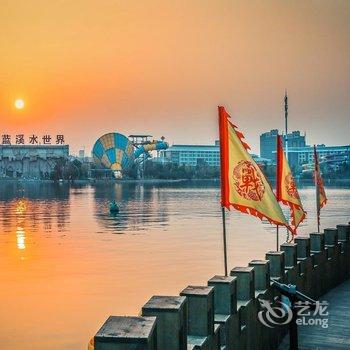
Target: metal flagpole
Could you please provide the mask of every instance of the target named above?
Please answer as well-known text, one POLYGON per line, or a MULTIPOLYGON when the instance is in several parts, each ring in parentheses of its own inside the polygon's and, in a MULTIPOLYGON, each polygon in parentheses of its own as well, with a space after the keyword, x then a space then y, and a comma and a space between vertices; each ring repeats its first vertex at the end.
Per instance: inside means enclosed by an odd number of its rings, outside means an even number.
MULTIPOLYGON (((288 152, 288 99, 287 90, 285 90, 284 102, 285 116, 285 147, 286 157, 287 161, 289 161, 288 152)), ((288 228, 286 228, 287 232, 287 242, 289 239, 289 232, 288 228)))
POLYGON ((317 222, 317 232, 320 232, 320 214, 319 201, 319 197, 317 179, 316 170, 315 172, 315 180, 314 178, 315 183, 316 195, 316 206, 317 222))
MULTIPOLYGON (((280 140, 281 140, 279 135, 277 135, 276 144, 277 148, 276 146, 277 153, 276 151, 276 197, 278 196, 279 198, 279 190, 280 186, 279 171, 281 166, 280 151, 279 153, 280 140)), ((276 225, 276 251, 279 251, 279 225, 276 225)), ((277 198, 278 200, 280 199, 278 198, 277 198)))
POLYGON ((226 233, 226 224, 225 211, 225 207, 223 206, 221 207, 222 211, 222 215, 223 231, 223 236, 224 254, 224 262, 225 276, 228 276, 227 259, 227 250, 226 233))
POLYGON ((318 177, 318 171, 319 171, 318 167, 318 163, 316 147, 314 144, 314 179, 315 187, 316 201, 316 205, 317 223, 317 232, 320 232, 320 217, 319 198, 318 177))
POLYGON ((227 195, 228 195, 227 191, 228 189, 227 176, 228 168, 226 168, 226 162, 228 162, 228 121, 227 119, 228 115, 225 110, 223 106, 218 106, 219 120, 219 124, 220 146, 220 163, 221 167, 220 171, 221 177, 221 208, 222 214, 223 236, 224 261, 225 276, 228 276, 227 259, 227 249, 226 230, 225 203, 228 202, 227 195))

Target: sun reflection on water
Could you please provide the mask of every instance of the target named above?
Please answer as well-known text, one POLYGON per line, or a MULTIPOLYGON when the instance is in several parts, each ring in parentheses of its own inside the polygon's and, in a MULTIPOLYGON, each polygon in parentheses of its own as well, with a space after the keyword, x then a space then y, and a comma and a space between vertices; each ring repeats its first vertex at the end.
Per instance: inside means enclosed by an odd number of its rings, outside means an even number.
POLYGON ((26 233, 24 228, 25 218, 26 208, 27 210, 26 202, 23 200, 19 200, 16 205, 15 207, 15 211, 17 218, 16 236, 17 240, 17 248, 20 250, 25 250, 26 248, 25 242, 26 238, 26 233))
POLYGON ((26 204, 24 200, 19 200, 17 204, 16 205, 15 212, 17 215, 21 215, 25 214, 26 210, 26 204))
POLYGON ((25 238, 26 240, 25 234, 25 230, 21 227, 18 226, 16 230, 17 242, 17 248, 20 250, 24 250, 26 248, 25 243, 25 238))

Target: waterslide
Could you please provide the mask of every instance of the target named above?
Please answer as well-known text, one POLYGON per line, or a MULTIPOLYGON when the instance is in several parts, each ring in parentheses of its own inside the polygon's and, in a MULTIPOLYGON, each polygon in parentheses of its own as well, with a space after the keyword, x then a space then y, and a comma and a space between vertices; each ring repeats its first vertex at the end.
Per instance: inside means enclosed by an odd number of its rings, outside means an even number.
POLYGON ((136 148, 134 146, 130 140, 125 135, 118 133, 109 133, 100 137, 95 143, 92 151, 94 160, 96 164, 101 164, 106 168, 110 169, 116 172, 121 171, 130 167, 134 164, 134 161, 142 155, 149 157, 149 152, 156 150, 164 150, 168 148, 168 143, 156 140, 151 141, 147 141, 142 145, 136 148))
POLYGON ((141 146, 135 150, 134 155, 134 157, 135 159, 146 153, 146 154, 151 151, 157 150, 157 151, 166 149, 169 147, 167 142, 155 140, 151 141, 151 142, 141 146))

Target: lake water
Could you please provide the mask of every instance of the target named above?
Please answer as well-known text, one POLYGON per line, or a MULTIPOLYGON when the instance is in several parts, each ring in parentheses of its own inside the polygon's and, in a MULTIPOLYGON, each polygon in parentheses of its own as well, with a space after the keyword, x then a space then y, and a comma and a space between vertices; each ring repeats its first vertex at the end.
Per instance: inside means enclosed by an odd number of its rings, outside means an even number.
MULTIPOLYGON (((215 274, 223 274, 221 219, 218 183, 204 183, 136 184, 128 183, 75 186, 41 183, 27 183, 1 182, 0 190, 0 350, 17 350, 28 349, 39 350, 86 349, 89 338, 93 336, 109 315, 135 315, 153 294, 176 295, 189 284, 202 285, 215 274), (108 202, 115 198, 121 206, 121 213, 113 218, 108 211, 108 202)), ((229 268, 236 266, 246 266, 250 260, 264 258, 266 251, 275 249, 275 228, 252 217, 233 211, 227 215, 229 268)), ((327 188, 329 203, 322 211, 322 228, 349 222, 350 189, 327 188)), ((316 230, 314 188, 301 188, 300 195, 309 214, 307 220, 299 230, 300 236, 316 230)), ((286 238, 285 230, 281 230, 281 242, 286 238)))

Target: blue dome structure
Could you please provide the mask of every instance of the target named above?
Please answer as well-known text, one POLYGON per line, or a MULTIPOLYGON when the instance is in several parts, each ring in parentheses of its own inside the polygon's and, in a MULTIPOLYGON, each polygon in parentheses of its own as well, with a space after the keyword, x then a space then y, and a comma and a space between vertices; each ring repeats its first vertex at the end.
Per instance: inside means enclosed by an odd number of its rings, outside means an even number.
POLYGON ((120 171, 129 167, 133 164, 134 160, 134 147, 127 137, 121 134, 117 133, 109 133, 102 136, 95 142, 92 153, 95 163, 101 164, 105 167, 114 171, 120 171))

